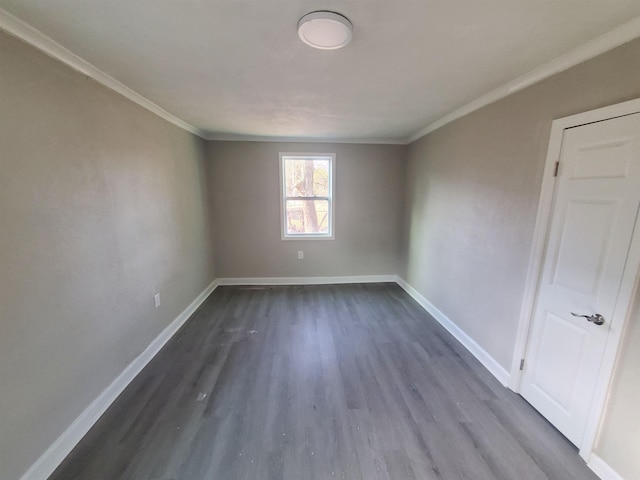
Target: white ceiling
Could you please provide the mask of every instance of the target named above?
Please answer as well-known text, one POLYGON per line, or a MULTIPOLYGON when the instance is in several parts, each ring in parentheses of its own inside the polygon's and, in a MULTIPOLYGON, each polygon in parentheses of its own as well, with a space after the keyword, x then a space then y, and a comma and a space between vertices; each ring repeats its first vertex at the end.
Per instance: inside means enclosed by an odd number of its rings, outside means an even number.
POLYGON ((326 139, 358 139, 401 142, 460 107, 570 51, 640 16, 640 0, 187 0, 0 0, 0 7, 154 103, 215 139, 238 136, 291 137, 326 139), (320 8, 344 13, 354 24, 354 41, 341 51, 318 51, 300 42, 295 27, 300 16, 320 8))

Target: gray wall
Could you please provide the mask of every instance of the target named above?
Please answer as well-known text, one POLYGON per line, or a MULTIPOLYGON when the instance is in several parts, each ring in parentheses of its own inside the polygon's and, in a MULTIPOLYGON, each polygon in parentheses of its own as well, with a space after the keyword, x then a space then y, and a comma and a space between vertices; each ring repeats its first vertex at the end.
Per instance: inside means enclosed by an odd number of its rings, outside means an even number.
MULTIPOLYGON (((455 121, 409 146, 209 142, 205 143, 16 40, 0 33, 0 428, 0 478, 17 479, 55 439, 214 277, 212 244, 216 246, 217 277, 254 277, 401 274, 507 369, 511 359, 550 127, 552 119, 640 96, 640 40, 631 43, 455 121), (333 152, 337 153, 336 236, 335 241, 280 241, 278 158, 279 151, 333 152), (162 292, 162 308, 153 310, 152 294, 162 292), (296 250, 305 250, 305 260, 297 261, 296 250), (400 228, 404 201, 405 229, 400 228)), ((614 382, 612 397, 597 452, 626 478, 640 478, 638 420, 640 357, 639 307, 629 326, 614 382)))
POLYGON ((640 299, 640 290, 636 295, 635 307, 626 330, 621 353, 619 357, 606 415, 604 419, 602 431, 596 446, 596 452, 612 466, 623 479, 630 480, 640 478, 640 459, 638 453, 640 449, 640 299))
POLYGON ((4 33, 0 35, 0 479, 16 480, 148 344, 214 279, 205 176, 204 142, 4 33), (152 296, 160 290, 162 306, 155 311, 152 296))
POLYGON ((218 277, 281 277, 394 274, 398 271, 406 146, 369 145, 249 142, 207 142, 207 156, 211 166, 210 189, 213 194, 213 221, 216 226, 215 243, 217 252, 216 271, 218 277), (336 153, 335 240, 281 240, 280 226, 279 167, 279 152, 297 152, 336 153), (305 260, 297 260, 297 250, 304 250, 305 260))
MULTIPOLYGON (((510 367, 523 291, 551 123, 553 119, 640 97, 640 40, 637 40, 530 87, 447 125, 409 145, 407 173, 407 203, 405 214, 403 275, 420 293, 448 316, 506 369, 510 367)), ((636 326, 626 344, 618 371, 611 405, 621 408, 611 418, 636 418, 639 402, 637 353, 640 343, 636 326), (633 394, 633 398, 619 396, 633 394)), ((634 441, 634 452, 640 451, 636 426, 622 420, 607 424, 598 451, 628 478, 640 478, 640 462, 637 455, 622 458, 610 456, 609 442, 634 441)))

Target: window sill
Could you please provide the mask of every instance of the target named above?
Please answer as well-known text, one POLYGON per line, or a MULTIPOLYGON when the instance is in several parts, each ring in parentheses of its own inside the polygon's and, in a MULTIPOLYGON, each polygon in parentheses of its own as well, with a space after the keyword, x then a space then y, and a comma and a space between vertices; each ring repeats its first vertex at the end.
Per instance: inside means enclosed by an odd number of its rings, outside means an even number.
POLYGON ((333 235, 328 236, 324 235, 294 235, 296 236, 290 235, 282 235, 280 240, 289 241, 296 241, 300 240, 304 241, 313 240, 335 240, 335 236, 333 235))

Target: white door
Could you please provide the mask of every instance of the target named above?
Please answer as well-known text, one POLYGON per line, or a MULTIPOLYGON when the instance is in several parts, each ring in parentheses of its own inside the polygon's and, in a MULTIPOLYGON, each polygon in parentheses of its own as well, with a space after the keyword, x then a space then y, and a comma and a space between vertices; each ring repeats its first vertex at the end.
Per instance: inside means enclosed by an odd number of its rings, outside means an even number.
POLYGON ((581 445, 607 340, 613 322, 622 322, 628 310, 629 298, 618 297, 640 203, 640 113, 566 129, 564 133, 550 227, 533 315, 520 393, 574 444, 581 445))

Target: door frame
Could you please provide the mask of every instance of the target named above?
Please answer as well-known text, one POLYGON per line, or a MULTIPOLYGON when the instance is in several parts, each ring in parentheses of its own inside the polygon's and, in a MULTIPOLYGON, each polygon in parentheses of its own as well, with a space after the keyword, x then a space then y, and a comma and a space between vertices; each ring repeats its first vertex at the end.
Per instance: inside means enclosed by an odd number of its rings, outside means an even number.
MULTIPOLYGON (((552 124, 540 195, 526 280, 508 386, 514 392, 519 393, 522 378, 521 361, 525 359, 539 283, 545 254, 554 203, 557 177, 553 175, 561 152, 563 136, 566 129, 628 115, 640 112, 640 98, 555 120, 552 124)), ((605 349, 602 365, 600 369, 583 439, 578 447, 580 456, 589 463, 598 434, 607 400, 619 348, 631 309, 629 305, 626 312, 612 325, 605 349)), ((640 282, 640 229, 637 217, 618 298, 630 298, 631 302, 640 282)))

